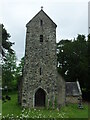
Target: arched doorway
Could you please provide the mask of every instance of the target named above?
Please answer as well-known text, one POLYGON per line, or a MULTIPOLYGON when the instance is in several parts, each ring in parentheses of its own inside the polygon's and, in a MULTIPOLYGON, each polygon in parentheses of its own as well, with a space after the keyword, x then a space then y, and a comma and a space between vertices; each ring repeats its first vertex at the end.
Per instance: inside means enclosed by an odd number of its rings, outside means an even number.
POLYGON ((38 107, 45 107, 46 94, 46 92, 41 88, 40 88, 36 91, 35 96, 35 106, 38 107))

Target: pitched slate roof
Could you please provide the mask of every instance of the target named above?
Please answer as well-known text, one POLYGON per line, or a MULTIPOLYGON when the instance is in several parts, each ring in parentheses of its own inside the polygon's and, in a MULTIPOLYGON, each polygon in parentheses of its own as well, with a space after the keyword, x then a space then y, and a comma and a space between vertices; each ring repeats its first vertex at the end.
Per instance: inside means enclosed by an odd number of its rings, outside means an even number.
POLYGON ((57 26, 49 16, 41 9, 30 21, 25 25, 28 26, 28 25, 36 16, 42 12, 53 22, 53 25, 54 23, 57 28, 57 26))
POLYGON ((77 82, 66 82, 66 96, 78 96, 82 95, 80 87, 78 80, 77 82))

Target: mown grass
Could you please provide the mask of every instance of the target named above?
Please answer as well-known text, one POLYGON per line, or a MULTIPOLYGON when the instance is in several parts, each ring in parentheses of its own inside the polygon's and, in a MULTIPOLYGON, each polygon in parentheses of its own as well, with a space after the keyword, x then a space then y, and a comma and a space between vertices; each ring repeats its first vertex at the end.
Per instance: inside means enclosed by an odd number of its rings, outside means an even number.
POLYGON ((19 104, 18 106, 18 101, 17 92, 13 92, 15 93, 12 92, 10 93, 9 94, 10 98, 11 96, 11 100, 7 100, 6 102, 2 102, 2 114, 3 116, 9 114, 14 114, 16 116, 20 114, 22 110, 21 106, 19 104))
POLYGON ((0 120, 1 120, 1 119, 2 115, 1 117, 2 109, 2 101, 0 99, 0 120))
POLYGON ((86 104, 83 104, 83 109, 78 109, 78 105, 76 104, 70 104, 61 108, 60 110, 56 109, 39 108, 37 109, 25 109, 23 110, 19 104, 18 106, 17 93, 10 93, 11 99, 10 101, 3 102, 2 105, 2 116, 9 116, 18 117, 18 116, 30 118, 88 118, 88 104, 84 103, 86 104))

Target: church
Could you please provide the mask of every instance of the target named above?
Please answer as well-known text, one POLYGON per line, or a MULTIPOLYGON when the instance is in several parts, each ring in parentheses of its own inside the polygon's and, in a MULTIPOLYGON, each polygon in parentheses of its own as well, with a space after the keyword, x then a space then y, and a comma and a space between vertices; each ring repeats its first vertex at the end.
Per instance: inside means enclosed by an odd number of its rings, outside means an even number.
POLYGON ((25 58, 24 63, 23 74, 21 82, 19 88, 20 86, 19 95, 19 100, 23 108, 24 107, 32 108, 39 107, 47 107, 52 106, 53 108, 56 106, 60 107, 61 106, 65 105, 66 97, 66 84, 63 78, 58 74, 57 67, 57 63, 56 44, 56 28, 57 26, 53 21, 43 10, 43 8, 41 8, 41 9, 26 25, 26 35, 25 54, 25 58))

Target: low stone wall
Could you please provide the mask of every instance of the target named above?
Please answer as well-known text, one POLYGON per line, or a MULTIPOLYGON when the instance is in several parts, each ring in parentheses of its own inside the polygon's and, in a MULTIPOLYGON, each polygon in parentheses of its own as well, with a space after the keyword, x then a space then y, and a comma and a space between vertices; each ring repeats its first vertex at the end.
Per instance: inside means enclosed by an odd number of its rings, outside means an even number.
POLYGON ((78 103, 79 102, 78 97, 79 96, 67 96, 66 99, 66 103, 78 103))

